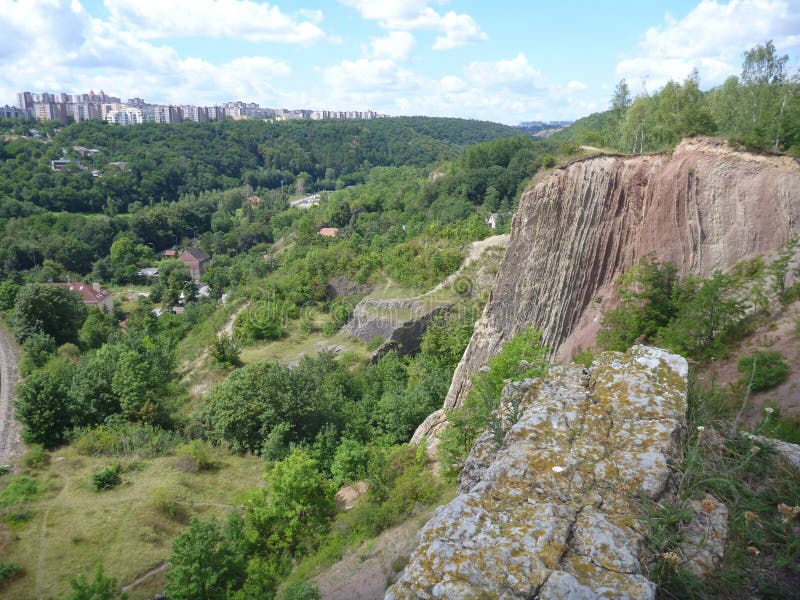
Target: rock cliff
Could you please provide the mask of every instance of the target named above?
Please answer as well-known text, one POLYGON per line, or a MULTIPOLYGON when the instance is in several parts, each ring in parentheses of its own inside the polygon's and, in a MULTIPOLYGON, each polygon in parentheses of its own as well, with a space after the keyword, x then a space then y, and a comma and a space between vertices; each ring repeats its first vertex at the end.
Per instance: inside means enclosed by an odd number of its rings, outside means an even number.
MULTIPOLYGON (((656 586, 645 577, 641 557, 644 529, 637 516, 636 496, 657 499, 665 492, 671 465, 680 456, 686 414, 687 364, 684 358, 656 349, 636 345, 628 354, 605 352, 588 371, 573 365, 553 368, 544 380, 530 380, 521 387, 521 418, 506 434, 500 449, 495 449, 488 434, 478 441, 467 462, 457 498, 439 509, 420 532, 420 543, 397 583, 388 590, 386 600, 427 598, 572 599, 597 598, 655 598, 656 586)), ((510 385, 504 393, 517 393, 510 385)))
MULTIPOLYGON (((444 407, 460 406, 470 386, 470 377, 517 332, 531 325, 543 331, 543 339, 556 358, 567 358, 577 350, 591 346, 600 327, 600 311, 614 301, 614 279, 647 254, 676 263, 682 275, 691 272, 702 277, 756 255, 769 253, 800 233, 800 163, 787 157, 757 155, 739 151, 721 141, 698 138, 681 142, 671 154, 628 156, 595 156, 537 176, 522 197, 512 225, 511 239, 488 303, 455 374, 444 407)), ((418 428, 414 441, 437 430, 444 421, 442 411, 435 413, 418 428)))

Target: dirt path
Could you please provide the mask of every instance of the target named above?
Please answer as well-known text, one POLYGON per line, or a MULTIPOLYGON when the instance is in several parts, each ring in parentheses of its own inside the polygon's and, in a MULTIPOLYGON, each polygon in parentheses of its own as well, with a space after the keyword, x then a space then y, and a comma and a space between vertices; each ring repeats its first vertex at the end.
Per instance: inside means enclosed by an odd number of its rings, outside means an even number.
POLYGON ((20 459, 25 451, 25 447, 21 440, 21 424, 14 418, 14 400, 15 388, 18 382, 17 359, 17 350, 7 330, 0 326, 0 464, 12 463, 20 459))
POLYGON ((164 571, 168 568, 169 562, 164 561, 149 570, 128 584, 122 586, 122 592, 127 592, 140 585, 150 578, 164 571))

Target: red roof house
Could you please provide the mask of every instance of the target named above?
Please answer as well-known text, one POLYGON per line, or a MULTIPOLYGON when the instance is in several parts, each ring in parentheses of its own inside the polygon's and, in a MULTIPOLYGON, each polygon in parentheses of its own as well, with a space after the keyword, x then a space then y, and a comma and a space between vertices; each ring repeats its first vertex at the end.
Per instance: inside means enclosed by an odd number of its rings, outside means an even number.
POLYGON ((104 289, 97 283, 90 284, 78 282, 70 282, 68 283, 54 283, 53 285, 67 286, 73 292, 80 294, 82 302, 88 306, 96 306, 102 311, 110 314, 113 310, 113 292, 104 289))

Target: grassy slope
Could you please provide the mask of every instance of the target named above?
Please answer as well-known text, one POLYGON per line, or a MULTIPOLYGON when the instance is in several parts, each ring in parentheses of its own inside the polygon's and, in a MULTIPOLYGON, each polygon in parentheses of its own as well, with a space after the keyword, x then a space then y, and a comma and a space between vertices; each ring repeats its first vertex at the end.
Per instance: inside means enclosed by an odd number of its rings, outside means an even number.
MULTIPOLYGON (((166 560, 170 553, 173 540, 185 526, 190 516, 225 516, 233 506, 243 503, 245 492, 262 485, 263 466, 260 459, 253 457, 218 456, 216 470, 196 474, 180 472, 175 466, 175 456, 141 461, 124 474, 125 483, 111 491, 95 492, 90 485, 90 473, 109 463, 111 459, 80 456, 67 447, 53 454, 49 467, 32 474, 46 489, 30 504, 11 507, 9 513, 30 511, 30 520, 21 524, 0 524, 0 560, 10 560, 22 568, 24 574, 0 590, 0 596, 19 599, 61 597, 69 590, 69 580, 81 573, 91 574, 97 561, 102 562, 106 573, 116 578, 124 585, 166 560), (166 516, 155 507, 154 498, 160 489, 179 500, 175 517, 166 516)), ((163 589, 163 571, 130 590, 130 599, 149 598, 157 588, 163 589)), ((9 475, 0 479, 0 490, 8 484, 9 475)))

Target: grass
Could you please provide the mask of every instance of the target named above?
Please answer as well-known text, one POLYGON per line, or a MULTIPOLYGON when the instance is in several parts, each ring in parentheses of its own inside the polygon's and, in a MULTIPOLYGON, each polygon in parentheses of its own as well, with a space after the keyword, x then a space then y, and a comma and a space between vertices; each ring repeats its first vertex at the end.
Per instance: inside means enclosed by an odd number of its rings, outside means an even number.
MULTIPOLYGON (((25 473, 21 476, 36 483, 37 492, 33 495, 17 493, 21 477, 0 479, 0 497, 17 499, 6 511, 25 509, 30 517, 27 522, 15 523, 8 519, 0 525, 0 560, 20 566, 21 573, 3 589, 4 597, 19 599, 61 597, 69 590, 69 580, 82 573, 91 575, 97 561, 102 562, 106 573, 124 585, 166 560, 171 552, 172 542, 184 527, 189 516, 222 517, 243 500, 248 490, 262 485, 263 464, 259 458, 230 456, 217 452, 214 458, 214 468, 193 474, 181 472, 176 466, 176 457, 162 457, 149 460, 123 460, 122 482, 117 488, 99 493, 92 489, 90 474, 115 462, 113 458, 80 456, 69 447, 53 453, 46 469, 25 473), (153 499, 165 494, 177 502, 178 509, 171 515, 159 509, 153 499)), ((163 571, 155 577, 130 591, 130 599, 149 598, 163 587, 163 571)))
MULTIPOLYGON (((672 499, 643 506, 643 517, 648 529, 648 544, 652 560, 649 576, 659 584, 659 595, 664 598, 722 598, 743 597, 792 598, 800 585, 800 520, 786 509, 800 505, 800 479, 792 468, 767 445, 750 438, 748 431, 732 431, 733 415, 726 392, 713 388, 703 391, 690 382, 688 424, 689 438, 686 443, 683 463, 674 475, 678 490, 672 499), (687 507, 689 501, 703 497, 707 492, 725 504, 729 508, 728 533, 724 556, 719 569, 701 580, 679 566, 682 526, 693 518, 687 507)), ((759 434, 769 430, 772 415, 765 411, 764 416, 753 432, 759 434)))
POLYGON ((300 332, 300 321, 293 321, 287 326, 288 335, 280 340, 242 348, 241 361, 246 364, 267 360, 289 364, 299 361, 304 356, 316 356, 322 349, 335 347, 340 348, 340 354, 353 352, 364 361, 368 360, 370 353, 366 343, 348 336, 341 331, 330 337, 324 335, 318 331, 307 334, 300 332))

